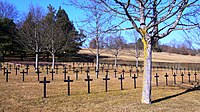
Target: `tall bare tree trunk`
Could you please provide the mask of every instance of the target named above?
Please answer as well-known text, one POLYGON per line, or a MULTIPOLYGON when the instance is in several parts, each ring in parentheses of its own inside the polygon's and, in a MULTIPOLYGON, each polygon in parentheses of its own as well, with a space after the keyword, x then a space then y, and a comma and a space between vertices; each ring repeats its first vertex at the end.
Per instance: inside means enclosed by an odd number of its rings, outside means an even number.
POLYGON ((117 65, 117 55, 115 55, 115 69, 117 65))
MULTIPOLYGON (((96 71, 99 70, 99 43, 97 42, 96 55, 96 71)), ((99 72, 96 72, 96 76, 98 73, 99 72)))
POLYGON ((37 72, 39 58, 39 52, 37 50, 36 54, 35 67, 37 72))
POLYGON ((138 62, 139 64, 138 60, 139 61, 138 57, 139 59, 139 55, 137 45, 136 46, 136 68, 137 78, 138 76, 138 62))
POLYGON ((56 54, 52 53, 52 69, 54 69, 55 65, 55 55, 56 54))
POLYGON ((151 40, 149 39, 145 40, 143 37, 142 41, 144 45, 144 65, 143 80, 143 87, 142 94, 142 98, 141 102, 147 104, 151 104, 151 85, 152 75, 151 77, 152 71, 151 69, 152 65, 152 47, 151 40), (147 41, 148 40, 150 41, 147 41))

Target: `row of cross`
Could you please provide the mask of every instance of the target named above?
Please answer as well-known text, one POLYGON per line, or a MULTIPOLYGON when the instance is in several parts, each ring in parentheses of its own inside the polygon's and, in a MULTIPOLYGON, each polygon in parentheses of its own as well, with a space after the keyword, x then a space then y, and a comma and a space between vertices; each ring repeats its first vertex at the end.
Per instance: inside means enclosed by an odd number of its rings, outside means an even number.
MULTIPOLYGON (((43 81, 39 81, 39 77, 41 72, 40 73, 39 68, 36 68, 36 72, 38 76, 38 80, 39 82, 44 84, 44 98, 46 98, 46 84, 49 83, 51 82, 49 81, 47 81, 45 76, 43 81)), ((70 76, 67 77, 67 80, 66 78, 67 68, 65 67, 63 68, 64 78, 64 82, 67 82, 68 84, 68 95, 70 95, 70 82, 72 82, 74 81, 70 79, 70 76)), ((87 73, 87 78, 84 80, 88 82, 88 93, 90 93, 90 81, 92 81, 94 80, 90 78, 89 73, 90 72, 88 68, 85 72, 87 73)), ((109 73, 108 69, 104 72, 106 72, 105 78, 102 79, 105 80, 105 84, 106 92, 108 91, 108 80, 110 80, 110 78, 108 76, 108 71, 109 73)), ((124 74, 125 70, 123 68, 122 72, 122 76, 121 74, 119 78, 118 79, 120 80, 121 84, 121 90, 123 90, 123 86, 124 74)), ((4 70, 4 75, 6 75, 6 82, 8 82, 8 74, 12 73, 7 70, 9 69, 2 68, 6 70, 4 70)), ((28 74, 29 67, 25 68, 26 69, 26 73, 24 69, 22 70, 24 71, 20 72, 21 74, 22 72, 23 76, 22 80, 24 81, 24 75, 27 74, 28 74)), ((52 81, 53 79, 53 74, 56 72, 53 69, 49 72, 48 70, 50 69, 47 69, 47 74, 50 73, 52 74, 52 81)), ((136 88, 136 81, 137 77, 134 73, 134 77, 132 77, 134 80, 134 88, 136 88)), ((159 75, 156 73, 155 77, 156 81, 156 86, 158 86, 158 81, 159 75)), ((168 85, 168 78, 169 76, 166 72, 166 76, 165 74, 164 76, 166 80, 166 85, 168 85)), ((173 76, 174 80, 174 84, 176 84, 176 78, 177 76, 174 72, 173 76)), ((188 76, 188 82, 191 82, 191 77, 190 79, 191 75, 189 71, 188 76)), ((78 79, 78 72, 80 72, 76 69, 74 72, 76 73, 76 79, 78 79)), ((195 77, 195 83, 197 80, 197 76, 196 71, 194 75, 195 77)), ((182 83, 184 83, 183 76, 184 78, 184 74, 182 73, 181 75, 182 79, 182 83)), ((117 72, 115 68, 114 73, 116 79, 116 72, 117 72)), ((131 76, 132 71, 130 68, 129 73, 130 71, 130 78, 131 76)), ((16 67, 16 71, 18 70, 16 67)), ((99 72, 97 71, 96 71, 97 73, 99 72)), ((17 76, 17 71, 16 74, 17 76)))

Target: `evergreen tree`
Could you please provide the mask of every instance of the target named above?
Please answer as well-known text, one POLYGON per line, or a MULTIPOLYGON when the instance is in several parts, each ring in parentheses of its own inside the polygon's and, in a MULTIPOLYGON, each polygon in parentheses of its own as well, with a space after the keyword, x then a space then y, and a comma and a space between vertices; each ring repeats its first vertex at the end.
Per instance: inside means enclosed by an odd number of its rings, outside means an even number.
POLYGON ((7 51, 18 51, 19 49, 18 44, 15 40, 17 35, 17 31, 15 23, 14 24, 13 20, 6 18, 0 18, 0 49, 2 57, 4 58, 4 54, 5 55, 7 51))
POLYGON ((83 41, 82 38, 83 40, 83 36, 82 34, 78 34, 80 33, 75 29, 74 25, 69 19, 67 14, 63 8, 62 10, 60 6, 59 9, 56 15, 56 26, 62 27, 61 28, 62 30, 66 39, 66 41, 65 45, 62 50, 65 52, 70 53, 75 53, 79 51, 83 41))

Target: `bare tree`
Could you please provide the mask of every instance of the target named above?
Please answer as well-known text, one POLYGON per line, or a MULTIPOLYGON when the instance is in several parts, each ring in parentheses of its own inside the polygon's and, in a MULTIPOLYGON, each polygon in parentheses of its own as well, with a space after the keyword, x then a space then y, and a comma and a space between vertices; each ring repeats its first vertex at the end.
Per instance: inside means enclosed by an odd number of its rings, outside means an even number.
POLYGON ((136 58, 136 72, 138 77, 138 73, 139 69, 138 71, 139 62, 139 58, 142 54, 143 53, 142 49, 139 49, 140 46, 138 45, 140 44, 139 41, 140 39, 138 33, 136 31, 130 32, 128 34, 130 38, 131 38, 134 43, 134 44, 131 48, 131 45, 128 51, 136 58))
MULTIPOLYGON (((69 5, 73 5, 78 8, 84 11, 85 11, 86 15, 85 13, 86 18, 83 19, 77 23, 80 28, 84 29, 84 32, 87 36, 87 38, 95 38, 96 45, 96 71, 99 70, 99 57, 101 52, 100 51, 100 41, 101 43, 103 36, 104 38, 105 33, 107 33, 113 16, 111 15, 109 15, 103 11, 102 11, 103 9, 99 4, 95 2, 91 2, 86 0, 82 1, 74 0, 68 0, 71 4, 69 5)), ((92 51, 91 49, 90 51, 92 51)))
POLYGON ((115 58, 115 69, 117 65, 117 59, 121 49, 123 49, 123 47, 126 43, 124 38, 122 36, 118 35, 112 35, 108 37, 105 39, 105 44, 106 50, 112 53, 113 56, 114 54, 115 58))
POLYGON ((197 25, 197 23, 193 22, 187 22, 193 20, 196 9, 199 5, 197 0, 173 0, 169 1, 155 0, 137 0, 133 1, 129 0, 125 1, 121 1, 117 0, 111 1, 100 0, 105 6, 107 10, 111 11, 124 17, 131 23, 132 27, 133 28, 142 36, 142 40, 144 47, 144 71, 143 82, 142 103, 150 104, 151 102, 151 78, 152 70, 151 72, 152 62, 152 45, 154 44, 160 39, 165 37, 175 30, 186 30, 197 25), (187 18, 190 18, 189 21, 187 18))
MULTIPOLYGON (((141 102, 147 104, 151 104, 151 89, 152 69, 151 71, 152 63, 152 45, 158 41, 158 40, 167 36, 172 32, 178 30, 187 30, 191 28, 192 27, 194 27, 198 24, 195 22, 187 22, 189 21, 193 21, 194 15, 197 10, 198 6, 199 8, 198 0, 173 0, 169 1, 159 0, 123 0, 124 1, 118 0, 99 0, 101 1, 93 0, 87 0, 87 3, 88 2, 95 3, 97 7, 95 8, 101 12, 105 12, 114 15, 119 18, 120 18, 119 24, 130 22, 130 27, 125 27, 121 25, 122 28, 118 30, 136 29, 135 30, 142 36, 142 40, 144 47, 144 70, 143 83, 142 98, 141 102)), ((92 8, 87 8, 88 10, 92 10, 92 8)))
POLYGON ((22 27, 19 32, 20 39, 19 40, 21 41, 19 41, 23 46, 32 51, 35 52, 36 55, 35 68, 38 68, 39 57, 39 53, 43 50, 47 41, 47 38, 44 38, 44 32, 43 25, 41 21, 43 19, 44 15, 42 10, 41 7, 37 6, 35 7, 32 5, 30 5, 30 9, 25 21, 22 27))
POLYGON ((5 1, 3 2, 4 1, 0 1, 0 18, 7 18, 12 19, 16 19, 18 15, 18 11, 17 11, 15 6, 5 1))

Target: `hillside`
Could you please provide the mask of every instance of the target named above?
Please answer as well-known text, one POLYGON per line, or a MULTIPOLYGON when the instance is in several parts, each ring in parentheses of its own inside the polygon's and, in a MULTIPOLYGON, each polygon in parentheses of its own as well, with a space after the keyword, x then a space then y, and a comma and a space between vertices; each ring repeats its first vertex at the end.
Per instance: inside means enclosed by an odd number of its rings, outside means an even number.
MULTIPOLYGON (((177 63, 175 62, 182 63, 200 63, 200 56, 181 55, 179 54, 170 53, 162 52, 153 52, 153 62, 172 62, 173 64, 173 62, 177 63)), ((118 58, 119 60, 130 61, 135 61, 135 57, 130 53, 131 52, 127 50, 124 50, 120 51, 118 58)), ((100 56, 104 56, 109 57, 105 59, 109 60, 114 60, 114 55, 111 54, 113 53, 105 50, 100 50, 101 53, 100 56)), ((95 54, 95 49, 90 50, 88 49, 83 49, 79 51, 79 54, 86 54, 95 55, 94 52, 95 54)), ((143 61, 143 55, 142 53, 139 59, 141 61, 143 61)))

